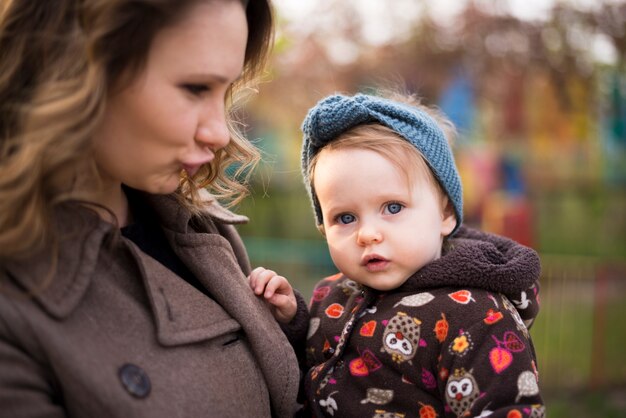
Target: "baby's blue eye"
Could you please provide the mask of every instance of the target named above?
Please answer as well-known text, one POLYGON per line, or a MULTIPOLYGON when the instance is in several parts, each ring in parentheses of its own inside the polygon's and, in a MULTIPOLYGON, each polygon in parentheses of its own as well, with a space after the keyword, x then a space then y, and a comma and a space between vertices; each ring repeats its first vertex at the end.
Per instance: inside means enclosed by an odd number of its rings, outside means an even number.
POLYGON ((356 219, 354 215, 350 214, 342 214, 337 217, 338 222, 344 224, 348 224, 354 222, 356 219))
POLYGON ((404 206, 398 203, 389 203, 387 206, 387 208, 388 212, 392 214, 396 214, 400 212, 402 209, 403 207, 404 206))

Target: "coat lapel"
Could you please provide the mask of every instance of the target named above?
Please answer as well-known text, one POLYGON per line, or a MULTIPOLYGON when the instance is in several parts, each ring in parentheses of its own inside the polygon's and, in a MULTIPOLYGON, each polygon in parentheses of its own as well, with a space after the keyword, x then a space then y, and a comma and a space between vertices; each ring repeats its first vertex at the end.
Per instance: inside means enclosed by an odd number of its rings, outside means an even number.
POLYGON ((70 204, 58 208, 55 212, 55 226, 59 233, 57 245, 50 245, 35 255, 26 260, 7 262, 6 268, 10 276, 50 315, 58 319, 68 316, 81 301, 90 283, 97 266, 100 250, 115 233, 113 225, 100 220, 98 214, 70 204))
POLYGON ((171 346, 196 342, 213 338, 222 335, 238 331, 241 327, 235 319, 231 316, 215 301, 207 297, 153 258, 146 254, 129 241, 129 246, 134 254, 140 268, 157 327, 157 339, 162 345, 171 346))
POLYGON ((299 383, 298 363, 292 348, 287 342, 285 336, 263 301, 256 297, 250 288, 229 242, 219 234, 178 234, 171 237, 176 243, 175 247, 180 258, 189 266, 191 270, 216 300, 243 328, 251 347, 262 370, 275 407, 279 416, 291 416, 293 404, 284 403, 284 399, 295 399, 299 383))
MULTIPOLYGON (((263 301, 256 297, 250 288, 245 274, 249 273, 249 262, 232 224, 247 222, 247 218, 233 213, 220 206, 209 194, 203 197, 207 203, 204 213, 194 219, 188 210, 168 196, 150 196, 149 199, 160 218, 166 237, 177 255, 205 287, 222 309, 242 327, 265 378, 277 416, 293 416, 291 400, 296 398, 299 385, 299 371, 296 356, 279 326, 263 301)), ((208 327, 214 320, 210 317, 204 319, 208 327)), ((151 297, 157 299, 157 291, 153 288, 151 297)), ((166 311, 164 307, 159 307, 161 317, 166 311)))

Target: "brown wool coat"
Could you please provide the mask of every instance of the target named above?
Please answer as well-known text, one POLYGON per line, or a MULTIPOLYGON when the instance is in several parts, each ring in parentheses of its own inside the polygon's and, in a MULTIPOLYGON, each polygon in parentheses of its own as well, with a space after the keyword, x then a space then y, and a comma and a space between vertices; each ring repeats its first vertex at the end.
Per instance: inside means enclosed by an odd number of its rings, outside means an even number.
POLYGON ((299 375, 297 362, 292 348, 264 303, 253 295, 245 278, 250 268, 245 250, 232 224, 246 220, 217 206, 202 217, 194 217, 170 196, 148 198, 160 219, 167 237, 174 250, 214 298, 210 299, 119 235, 119 231, 89 211, 59 210, 56 220, 63 235, 59 250, 58 267, 49 286, 29 298, 19 294, 23 289, 32 290, 52 270, 43 255, 24 262, 0 265, 0 415, 10 417, 244 417, 291 416, 295 406, 299 375))

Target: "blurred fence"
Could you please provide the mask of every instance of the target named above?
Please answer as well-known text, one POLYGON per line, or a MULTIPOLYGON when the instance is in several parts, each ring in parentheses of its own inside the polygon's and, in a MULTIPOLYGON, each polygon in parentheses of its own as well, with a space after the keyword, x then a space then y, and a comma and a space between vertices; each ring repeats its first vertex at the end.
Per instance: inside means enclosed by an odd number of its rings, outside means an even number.
MULTIPOLYGON (((537 355, 543 390, 552 394, 594 390, 602 391, 609 388, 626 387, 626 364, 623 353, 626 346, 626 261, 609 262, 593 257, 553 255, 542 255, 541 308, 538 318, 531 330, 537 355)), ((270 238, 244 237, 253 266, 261 265, 275 270, 287 277, 306 298, 310 298, 313 286, 319 279, 336 272, 323 240, 291 240, 270 238)))
POLYGON ((542 255, 541 302, 540 315, 531 331, 538 357, 542 383, 546 389, 555 391, 582 389, 599 390, 626 385, 626 364, 623 353, 626 346, 626 263, 622 261, 612 262, 589 257, 542 255))

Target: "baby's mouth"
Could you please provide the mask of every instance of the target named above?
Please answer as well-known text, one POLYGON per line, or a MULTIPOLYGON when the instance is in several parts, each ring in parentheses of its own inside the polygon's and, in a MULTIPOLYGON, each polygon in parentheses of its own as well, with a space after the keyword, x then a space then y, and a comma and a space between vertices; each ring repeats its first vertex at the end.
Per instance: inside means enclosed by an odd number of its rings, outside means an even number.
POLYGON ((375 255, 370 255, 363 258, 363 265, 368 271, 373 272, 380 271, 386 269, 391 262, 385 258, 381 256, 375 255))

